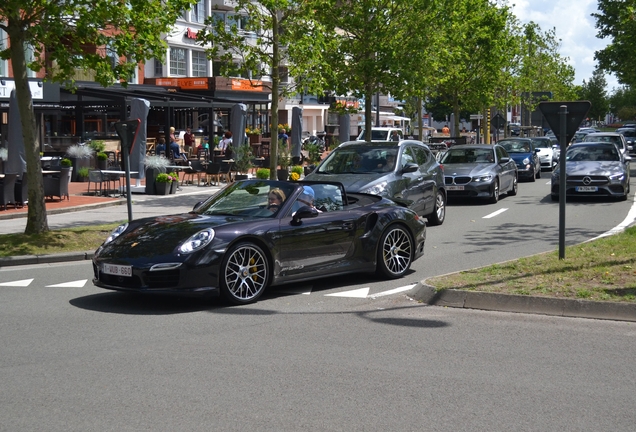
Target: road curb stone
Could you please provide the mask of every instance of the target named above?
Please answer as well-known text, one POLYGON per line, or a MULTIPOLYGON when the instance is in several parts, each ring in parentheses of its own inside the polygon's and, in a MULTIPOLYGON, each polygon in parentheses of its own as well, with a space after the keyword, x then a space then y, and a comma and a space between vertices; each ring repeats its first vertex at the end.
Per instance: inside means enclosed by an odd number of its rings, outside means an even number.
POLYGON ((430 305, 505 312, 527 313, 557 316, 636 322, 636 304, 612 302, 597 302, 573 299, 564 299, 467 291, 451 289, 437 291, 433 286, 428 285, 425 281, 421 281, 412 289, 410 297, 414 299, 430 305))

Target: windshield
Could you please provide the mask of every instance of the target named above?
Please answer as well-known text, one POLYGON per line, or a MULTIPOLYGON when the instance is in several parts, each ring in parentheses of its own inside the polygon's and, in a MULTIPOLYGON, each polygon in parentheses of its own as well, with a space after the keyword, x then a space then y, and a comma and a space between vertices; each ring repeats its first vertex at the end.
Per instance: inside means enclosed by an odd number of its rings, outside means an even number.
POLYGON ((274 217, 287 198, 291 196, 297 186, 295 183, 253 180, 251 181, 237 182, 224 189, 201 205, 195 212, 199 214, 266 218, 274 217))
POLYGON ((500 141, 499 144, 509 153, 531 153, 531 143, 524 141, 500 141))
POLYGON ((615 146, 605 145, 586 145, 584 146, 571 147, 566 154, 566 161, 619 161, 620 159, 617 148, 615 146))
POLYGON ((347 173, 352 174, 375 173, 389 172, 394 170, 398 152, 398 147, 363 145, 365 146, 352 146, 340 147, 335 150, 325 159, 316 172, 320 174, 340 174, 347 173))
POLYGON ((605 135, 599 136, 592 136, 588 135, 583 138, 582 142, 609 142, 617 145, 622 148, 622 141, 620 136, 605 135))
POLYGON ((552 148, 552 144, 551 140, 547 139, 548 140, 542 139, 533 139, 532 142, 535 148, 547 148, 551 149, 552 148))
POLYGON ((468 149, 464 148, 460 149, 456 148, 450 148, 442 158, 440 162, 442 164, 478 163, 490 163, 494 162, 494 151, 491 149, 472 148, 468 149))

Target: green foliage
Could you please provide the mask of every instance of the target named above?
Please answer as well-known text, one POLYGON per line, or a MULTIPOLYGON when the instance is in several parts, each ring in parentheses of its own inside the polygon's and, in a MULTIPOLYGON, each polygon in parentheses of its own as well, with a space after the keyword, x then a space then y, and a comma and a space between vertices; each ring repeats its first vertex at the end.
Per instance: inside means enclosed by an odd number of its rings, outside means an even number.
POLYGON ((613 0, 598 0, 598 12, 591 15, 596 18, 597 37, 609 40, 607 46, 594 54, 600 68, 614 74, 620 83, 636 87, 636 57, 634 53, 636 49, 636 27, 634 23, 634 7, 633 2, 624 2, 613 0))
POLYGON ((270 177, 270 169, 268 168, 258 168, 256 172, 256 178, 261 179, 269 179, 270 177))
POLYGON ((172 182, 173 179, 172 178, 169 174, 165 173, 159 173, 155 179, 155 182, 160 183, 167 183, 172 182))
POLYGON ((78 169, 77 174, 80 177, 87 178, 89 175, 89 168, 87 167, 82 167, 78 169))
POLYGON ((63 158, 60 162, 60 165, 63 167, 70 167, 72 166, 72 162, 71 160, 67 158, 63 158))
POLYGON ((291 173, 296 173, 300 176, 303 174, 304 170, 302 166, 297 166, 297 165, 291 167, 291 173))
POLYGON ((288 146, 281 141, 283 140, 278 140, 278 152, 277 158, 278 166, 280 166, 280 169, 287 170, 291 162, 291 155, 288 146))
POLYGON ((316 144, 309 143, 305 144, 305 150, 306 150, 308 154, 307 159, 308 164, 315 164, 319 162, 320 162, 322 154, 320 150, 320 146, 316 144))
POLYGON ((106 148, 104 141, 100 140, 96 140, 94 141, 90 141, 89 146, 96 153, 104 152, 106 148))
POLYGON ((609 98, 609 109, 620 118, 624 120, 631 120, 636 118, 636 89, 629 86, 625 86, 617 89, 614 92, 609 98))
POLYGON ((234 164, 236 169, 241 173, 247 173, 251 167, 253 167, 252 159, 253 155, 252 156, 251 146, 247 145, 239 145, 234 158, 235 160, 234 164))
POLYGON ((108 160, 108 155, 106 153, 100 152, 96 154, 97 161, 98 160, 103 161, 108 160))
POLYGON ((609 109, 609 103, 605 88, 606 88, 607 84, 605 76, 601 70, 597 68, 594 71, 591 79, 587 83, 584 79, 580 92, 582 100, 587 100, 591 102, 591 107, 588 116, 596 120, 603 120, 609 109))

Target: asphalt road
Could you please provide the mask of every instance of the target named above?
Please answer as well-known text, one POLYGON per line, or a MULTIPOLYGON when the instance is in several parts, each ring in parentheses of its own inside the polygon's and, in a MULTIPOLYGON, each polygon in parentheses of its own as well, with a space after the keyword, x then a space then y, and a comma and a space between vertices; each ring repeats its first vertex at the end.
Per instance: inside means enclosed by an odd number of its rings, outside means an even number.
MULTIPOLYGON (((4 344, 0 358, 0 431, 33 430, 62 431, 108 430, 339 431, 476 431, 602 430, 631 431, 636 423, 636 379, 631 367, 636 351, 634 323, 452 309, 419 304, 407 297, 409 287, 425 277, 555 249, 558 243, 558 204, 550 201, 545 177, 534 183, 521 183, 519 196, 502 199, 497 205, 451 201, 444 226, 429 228, 425 257, 414 263, 413 271, 403 279, 388 282, 360 275, 270 289, 254 306, 230 307, 218 300, 157 299, 104 291, 91 286, 92 268, 89 262, 0 268, 0 337, 4 344)), ((632 202, 569 202, 567 212, 567 243, 572 244, 600 235, 629 218, 632 202)), ((53 224, 78 224, 68 218, 125 220, 125 205, 119 209, 69 215, 53 224)), ((138 213, 165 212, 165 204, 154 200, 136 208, 138 213)), ((188 210, 197 197, 182 196, 183 202, 170 204, 169 212, 188 210)))

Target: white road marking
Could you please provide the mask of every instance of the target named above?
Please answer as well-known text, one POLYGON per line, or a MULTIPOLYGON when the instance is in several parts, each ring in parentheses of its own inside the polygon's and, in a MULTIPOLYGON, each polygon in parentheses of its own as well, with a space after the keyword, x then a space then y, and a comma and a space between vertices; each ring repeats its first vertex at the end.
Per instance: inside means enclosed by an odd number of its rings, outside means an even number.
POLYGON ((63 283, 44 286, 47 287, 75 287, 77 288, 84 287, 87 281, 86 278, 85 280, 81 280, 63 283))
POLYGON ((632 205, 628 214, 624 220, 620 224, 608 231, 596 237, 587 241, 593 241, 600 238, 615 234, 621 232, 626 228, 632 224, 636 219, 636 194, 633 198, 635 202, 632 205))
POLYGON ((496 211, 490 214, 483 217, 484 219, 489 218, 495 217, 496 216, 508 210, 508 208, 503 208, 501 209, 496 211))
POLYGON ((24 280, 14 281, 10 282, 0 283, 0 286, 15 287, 25 287, 30 285, 30 283, 35 279, 28 279, 24 280))
POLYGON ((369 287, 365 287, 367 288, 362 288, 360 289, 342 292, 339 293, 327 294, 324 296, 346 297, 355 298, 366 298, 370 289, 369 287))
POLYGON ((394 294, 410 290, 415 286, 418 284, 412 284, 406 286, 400 287, 386 291, 371 295, 369 298, 374 299, 378 297, 380 297, 394 294))

